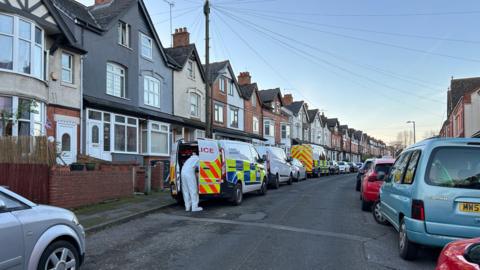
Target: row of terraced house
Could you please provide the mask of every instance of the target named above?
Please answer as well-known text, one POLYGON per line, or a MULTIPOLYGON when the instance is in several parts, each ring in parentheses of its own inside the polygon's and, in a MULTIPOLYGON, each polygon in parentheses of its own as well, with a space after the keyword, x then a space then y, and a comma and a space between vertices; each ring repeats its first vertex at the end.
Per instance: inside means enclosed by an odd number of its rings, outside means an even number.
POLYGON ((151 160, 167 160, 174 142, 180 139, 191 140, 205 136, 206 104, 211 106, 214 138, 240 140, 265 145, 275 145, 288 150, 293 144, 310 143, 325 146, 329 159, 359 161, 368 156, 387 155, 385 143, 339 122, 337 118, 328 118, 317 109, 310 108, 306 102, 294 100, 292 94, 283 94, 280 88, 263 90, 253 81, 249 71, 236 74, 229 60, 210 64, 210 73, 206 75, 196 46, 190 42, 190 35, 186 28, 175 29, 172 48, 164 48, 143 0, 96 0, 94 5, 88 7, 71 0, 0 0, 0 111, 10 113, 11 118, 0 122, 0 134, 4 136, 47 136, 56 141, 64 161, 69 164, 75 162, 79 154, 110 161, 131 161, 143 164, 151 160), (212 102, 206 103, 205 83, 211 84, 212 102), (35 110, 24 110, 17 114, 24 106, 35 106, 35 110))

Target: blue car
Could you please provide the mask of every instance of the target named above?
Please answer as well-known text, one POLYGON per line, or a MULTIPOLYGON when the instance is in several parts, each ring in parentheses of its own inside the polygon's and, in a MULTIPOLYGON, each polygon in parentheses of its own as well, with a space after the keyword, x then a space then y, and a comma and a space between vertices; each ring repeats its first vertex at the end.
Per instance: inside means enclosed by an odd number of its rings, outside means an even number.
POLYGON ((399 233, 399 246, 400 256, 408 261, 416 257, 418 246, 427 246, 442 247, 452 241, 480 236, 480 139, 442 139, 438 138, 423 141, 408 148, 399 156, 380 190, 380 213, 399 233))

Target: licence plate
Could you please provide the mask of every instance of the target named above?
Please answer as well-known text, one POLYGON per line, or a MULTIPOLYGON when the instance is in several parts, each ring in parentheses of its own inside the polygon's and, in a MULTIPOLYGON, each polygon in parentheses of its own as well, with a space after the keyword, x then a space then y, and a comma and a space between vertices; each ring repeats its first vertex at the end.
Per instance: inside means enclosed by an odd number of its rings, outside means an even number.
POLYGON ((480 213, 480 204, 478 203, 459 203, 459 211, 463 212, 476 213, 480 213))

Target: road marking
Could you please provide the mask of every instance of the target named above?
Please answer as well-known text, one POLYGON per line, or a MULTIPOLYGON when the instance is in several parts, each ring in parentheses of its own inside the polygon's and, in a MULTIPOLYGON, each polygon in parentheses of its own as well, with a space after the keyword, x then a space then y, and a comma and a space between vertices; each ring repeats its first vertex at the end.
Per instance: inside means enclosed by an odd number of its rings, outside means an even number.
POLYGON ((277 230, 293 232, 302 233, 319 236, 323 236, 343 239, 344 240, 364 242, 374 239, 350 234, 332 232, 301 228, 295 227, 276 224, 263 223, 249 222, 229 220, 222 219, 204 218, 198 218, 182 216, 166 214, 159 214, 159 216, 169 219, 174 220, 178 220, 198 222, 205 222, 221 224, 241 225, 248 226, 259 227, 269 229, 273 229, 277 230))

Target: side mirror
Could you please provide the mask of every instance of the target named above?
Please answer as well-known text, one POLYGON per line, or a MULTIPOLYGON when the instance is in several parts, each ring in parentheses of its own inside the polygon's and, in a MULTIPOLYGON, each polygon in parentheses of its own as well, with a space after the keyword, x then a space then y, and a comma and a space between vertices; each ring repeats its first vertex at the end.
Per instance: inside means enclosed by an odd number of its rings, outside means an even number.
POLYGON ((259 157, 256 158, 258 159, 256 159, 258 163, 263 164, 265 161, 263 158, 259 157))
POLYGON ((4 201, 0 199, 0 211, 4 211, 7 207, 5 202, 4 201))
POLYGON ((386 174, 383 172, 379 172, 377 175, 377 180, 380 181, 384 181, 386 177, 386 174))

